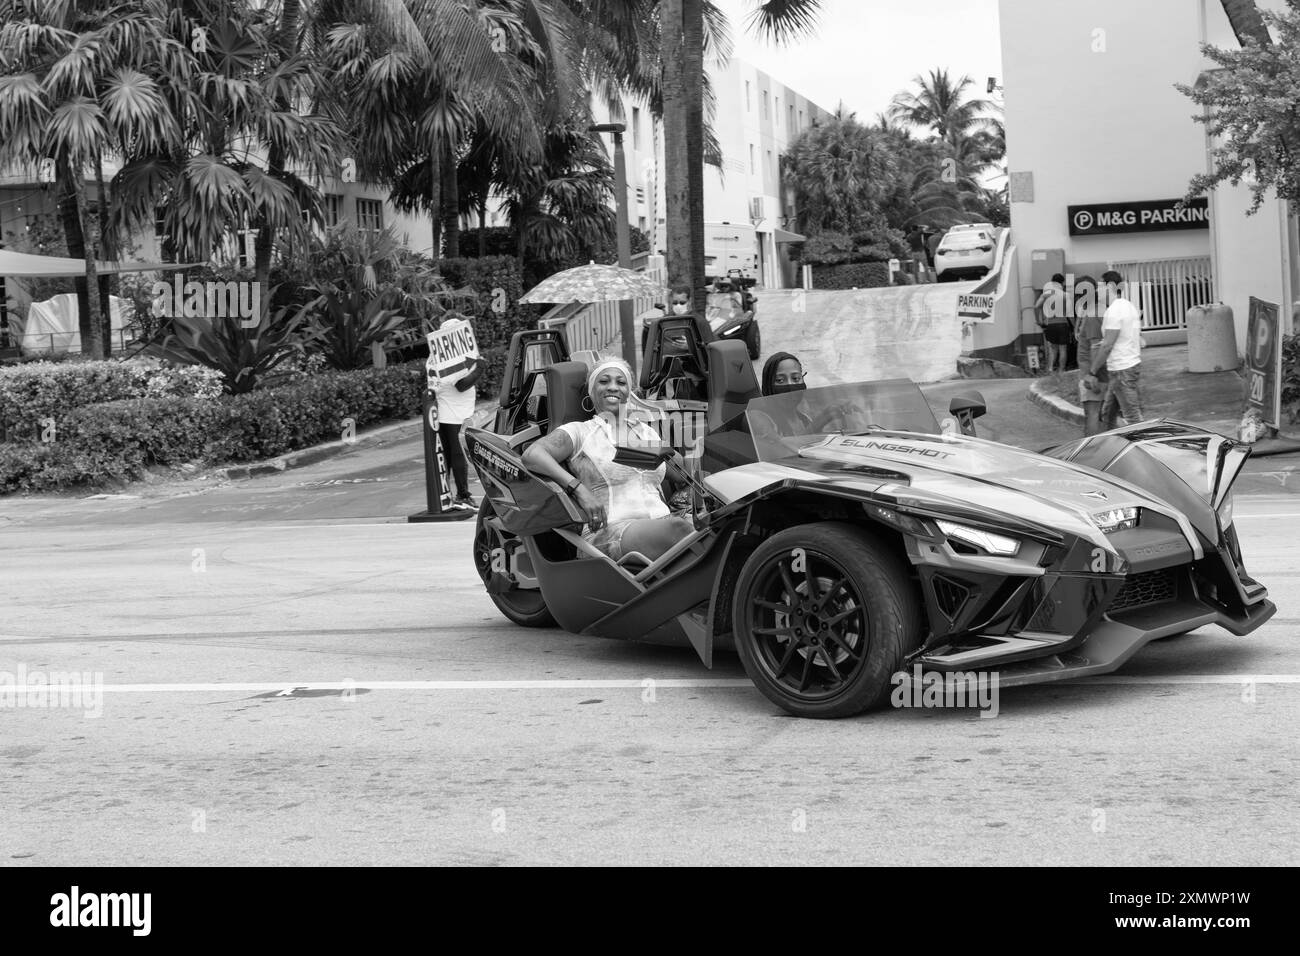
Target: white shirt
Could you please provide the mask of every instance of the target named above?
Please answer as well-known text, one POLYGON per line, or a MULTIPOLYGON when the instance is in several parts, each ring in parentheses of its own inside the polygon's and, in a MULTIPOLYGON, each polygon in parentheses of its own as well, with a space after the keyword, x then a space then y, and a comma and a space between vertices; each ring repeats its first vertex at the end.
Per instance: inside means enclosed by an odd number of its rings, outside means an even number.
POLYGON ((1115 330, 1119 330, 1119 335, 1107 357, 1106 364, 1108 371, 1114 372, 1134 367, 1141 362, 1140 347, 1141 313, 1133 303, 1126 298, 1118 297, 1112 301, 1106 310, 1103 320, 1103 333, 1115 330))
MULTIPOLYGON (((569 460, 569 469, 597 498, 606 501, 607 525, 612 526, 627 520, 664 517, 670 513, 660 490, 667 469, 663 464, 653 470, 644 470, 615 463, 614 426, 599 414, 589 420, 562 424, 560 428, 570 439, 574 449, 569 460)), ((649 426, 637 423, 630 427, 630 437, 645 443, 658 443, 659 437, 649 426)))
POLYGON ((436 392, 439 424, 462 424, 473 415, 476 403, 476 386, 471 386, 463 391, 457 389, 455 384, 473 371, 469 369, 463 369, 442 380, 436 392))

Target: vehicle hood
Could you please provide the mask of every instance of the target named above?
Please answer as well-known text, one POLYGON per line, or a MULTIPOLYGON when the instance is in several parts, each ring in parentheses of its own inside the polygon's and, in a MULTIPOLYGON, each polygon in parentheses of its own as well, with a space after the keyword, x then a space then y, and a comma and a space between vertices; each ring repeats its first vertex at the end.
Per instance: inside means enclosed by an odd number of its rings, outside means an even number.
POLYGON ((982 439, 964 436, 881 431, 862 435, 827 437, 784 458, 734 468, 708 477, 708 485, 725 500, 735 500, 780 480, 825 482, 847 489, 883 491, 900 501, 928 510, 974 513, 1014 526, 1028 523, 1055 531, 1063 531, 1102 543, 1106 540, 1090 516, 1115 508, 1143 507, 1171 516, 1191 538, 1193 530, 1185 517, 1167 502, 1127 482, 1095 470, 982 439))

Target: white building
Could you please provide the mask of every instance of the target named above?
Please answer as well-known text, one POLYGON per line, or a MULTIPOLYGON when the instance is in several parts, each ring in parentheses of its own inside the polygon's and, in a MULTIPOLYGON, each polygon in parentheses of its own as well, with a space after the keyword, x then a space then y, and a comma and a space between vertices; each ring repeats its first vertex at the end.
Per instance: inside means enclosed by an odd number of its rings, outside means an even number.
MULTIPOLYGON (((1052 250, 1063 252, 1064 272, 1097 277, 1109 267, 1148 286, 1145 323, 1176 339, 1187 307, 1213 296, 1233 308, 1239 352, 1245 342, 1248 300, 1251 295, 1281 304, 1287 322, 1300 287, 1296 220, 1285 204, 1272 198, 1252 217, 1248 189, 1220 186, 1201 212, 1174 213, 1171 202, 1185 195, 1192 176, 1210 171, 1206 127, 1192 120, 1199 107, 1173 87, 1175 82, 1191 85, 1214 64, 1200 53, 1200 43, 1235 49, 1238 42, 1218 0, 1094 0, 1088 3, 1000 0, 1000 14, 1008 161, 1011 178, 1011 231, 1018 250, 1022 306, 1033 302, 1035 292, 1058 265, 1052 250)), ((1023 312, 1021 333, 1036 332, 1030 311, 1023 312)), ((1259 0, 1260 8, 1283 9, 1285 0, 1259 0)))
MULTIPOLYGON (((750 225, 754 226, 761 288, 783 288, 798 285, 795 267, 788 257, 788 244, 801 238, 789 229, 795 219, 780 181, 781 159, 802 130, 828 117, 828 112, 766 73, 734 57, 723 67, 714 60, 706 64, 717 102, 713 129, 721 151, 722 166, 705 165, 704 181, 705 222, 750 225)), ((625 99, 621 116, 612 117, 606 105, 592 102, 595 123, 614 120, 628 124, 624 139, 628 186, 628 223, 650 234, 652 251, 666 252, 666 218, 663 190, 664 147, 662 127, 644 106, 625 99)))

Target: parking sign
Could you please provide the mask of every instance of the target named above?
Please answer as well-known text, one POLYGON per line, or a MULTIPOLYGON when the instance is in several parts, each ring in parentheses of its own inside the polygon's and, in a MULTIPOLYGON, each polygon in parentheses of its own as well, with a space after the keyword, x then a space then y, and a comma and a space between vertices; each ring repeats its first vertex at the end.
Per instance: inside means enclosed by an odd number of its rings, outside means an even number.
POLYGON ((1256 411, 1259 419, 1265 424, 1275 428, 1279 427, 1281 398, 1281 351, 1279 339, 1279 305, 1251 297, 1249 303, 1246 357, 1248 386, 1247 407, 1256 411))

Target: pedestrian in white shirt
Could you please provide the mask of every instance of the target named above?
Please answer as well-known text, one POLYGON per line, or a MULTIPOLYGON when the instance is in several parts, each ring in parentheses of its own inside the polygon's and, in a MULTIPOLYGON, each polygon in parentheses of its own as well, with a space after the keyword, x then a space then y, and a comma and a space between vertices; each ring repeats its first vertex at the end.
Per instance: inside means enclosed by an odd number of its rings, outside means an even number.
POLYGON ((1095 388, 1098 372, 1104 365, 1108 375, 1105 398, 1101 410, 1101 427, 1107 430, 1116 426, 1118 413, 1130 424, 1144 420, 1141 387, 1141 311, 1122 293, 1123 277, 1113 269, 1103 274, 1103 295, 1107 304, 1102 323, 1103 339, 1092 350, 1090 368, 1084 382, 1095 388))

